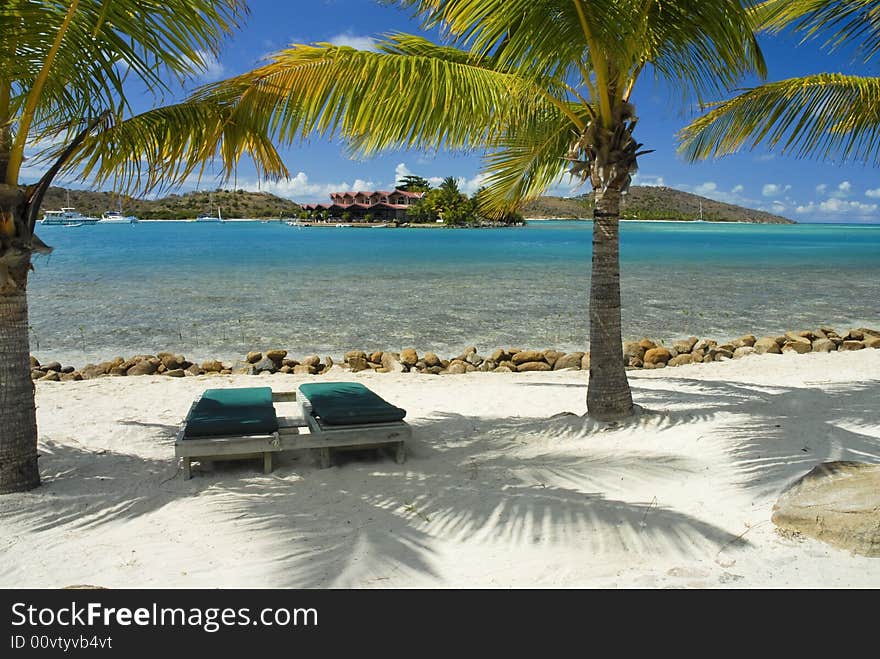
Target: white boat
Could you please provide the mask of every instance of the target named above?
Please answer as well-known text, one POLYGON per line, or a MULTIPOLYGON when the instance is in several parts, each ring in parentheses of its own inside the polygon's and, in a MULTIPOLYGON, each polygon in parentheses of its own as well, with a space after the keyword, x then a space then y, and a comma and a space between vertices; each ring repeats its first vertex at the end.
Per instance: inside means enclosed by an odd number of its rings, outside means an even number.
POLYGON ((349 224, 341 223, 337 223, 335 226, 335 227, 340 228, 350 227, 353 225, 349 224))
POLYGON ((372 228, 387 228, 388 226, 388 224, 382 223, 384 224, 380 224, 372 225, 372 228))
POLYGON ((195 222, 208 223, 223 223, 224 221, 222 217, 220 208, 218 207, 216 216, 207 215, 203 215, 196 218, 195 222))
POLYGON ((85 216, 80 213, 71 207, 64 207, 56 211, 46 210, 40 224, 45 225, 74 225, 78 226, 85 225, 92 225, 99 222, 99 218, 95 217, 85 216))
POLYGON ((139 222, 139 218, 132 216, 124 216, 121 211, 115 211, 111 210, 103 213, 99 222, 103 224, 122 224, 135 223, 139 222))

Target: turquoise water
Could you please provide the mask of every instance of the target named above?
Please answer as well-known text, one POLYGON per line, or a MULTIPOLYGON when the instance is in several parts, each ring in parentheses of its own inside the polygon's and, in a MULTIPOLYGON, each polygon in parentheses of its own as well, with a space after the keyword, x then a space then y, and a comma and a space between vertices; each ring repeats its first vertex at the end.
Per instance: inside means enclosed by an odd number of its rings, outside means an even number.
MULTIPOLYGON (((533 222, 522 228, 453 230, 292 227, 279 223, 244 222, 219 224, 155 223, 74 227, 38 227, 38 234, 56 250, 48 257, 36 257, 29 290, 32 353, 44 360, 50 358, 80 366, 87 361, 170 349, 193 358, 239 359, 247 350, 281 347, 298 356, 315 353, 337 357, 349 349, 401 349, 408 346, 450 355, 471 344, 484 352, 502 346, 582 350, 588 347, 588 303, 592 224, 588 222, 533 222)), ((673 339, 690 334, 723 339, 746 333, 773 333, 828 324, 844 329, 857 325, 880 326, 880 225, 763 225, 696 223, 625 222, 621 226, 623 338, 673 339)))

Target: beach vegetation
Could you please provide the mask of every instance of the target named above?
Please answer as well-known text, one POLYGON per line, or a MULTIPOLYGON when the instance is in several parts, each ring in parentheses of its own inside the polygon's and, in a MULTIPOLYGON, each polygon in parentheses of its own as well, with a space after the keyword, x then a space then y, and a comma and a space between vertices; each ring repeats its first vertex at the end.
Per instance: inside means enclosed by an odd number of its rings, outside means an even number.
POLYGON ((260 117, 282 143, 295 143, 315 134, 344 138, 353 153, 363 156, 389 149, 484 151, 483 192, 479 195, 480 213, 489 218, 516 212, 567 175, 594 190, 592 270, 589 299, 591 365, 587 397, 588 413, 596 419, 616 419, 633 413, 632 397, 621 357, 620 282, 618 231, 621 198, 637 169, 639 157, 648 152, 634 137, 638 119, 632 96, 637 81, 645 74, 665 80, 681 91, 683 102, 701 101, 727 91, 748 74, 766 75, 747 0, 398 0, 394 4, 413 11, 425 30, 439 29, 441 44, 417 35, 390 34, 368 51, 326 43, 295 45, 271 55, 267 63, 247 73, 203 88, 199 95, 222 97, 250 118, 260 117))
POLYGON ((242 22, 248 10, 241 0, 167 0, 158 4, 131 0, 71 0, 51 3, 35 0, 10 0, 0 3, 0 393, 0 493, 28 490, 39 485, 34 387, 30 375, 27 299, 27 282, 34 254, 46 254, 52 249, 36 235, 40 204, 56 176, 110 186, 117 192, 138 193, 175 187, 191 176, 200 177, 211 163, 217 163, 221 178, 229 179, 241 157, 251 157, 260 176, 275 177, 288 174, 261 123, 250 123, 246 117, 233 117, 233 108, 217 97, 167 103, 182 83, 195 80, 206 68, 206 62, 242 22), (147 99, 151 107, 143 112, 132 104, 147 99))

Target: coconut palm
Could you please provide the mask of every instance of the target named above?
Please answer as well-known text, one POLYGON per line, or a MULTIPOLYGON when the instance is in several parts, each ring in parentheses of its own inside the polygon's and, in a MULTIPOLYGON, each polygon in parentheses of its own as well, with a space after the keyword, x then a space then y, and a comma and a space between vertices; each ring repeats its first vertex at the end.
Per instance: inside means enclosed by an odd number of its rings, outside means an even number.
POLYGON ((556 183, 566 169, 579 183, 589 182, 595 194, 592 275, 590 297, 590 344, 592 355, 587 401, 590 415, 604 419, 626 416, 632 411, 632 399, 621 356, 618 220, 621 196, 628 188, 642 150, 634 136, 637 120, 631 97, 637 79, 648 73, 670 81, 686 95, 700 99, 727 89, 747 73, 765 73, 745 2, 735 0, 398 0, 397 4, 413 9, 425 29, 440 28, 447 41, 443 46, 413 35, 392 34, 378 43, 378 53, 327 44, 298 45, 277 53, 267 65, 203 91, 207 95, 238 96, 238 112, 262 118, 283 142, 294 142, 314 133, 340 136, 360 155, 394 148, 485 149, 485 192, 481 196, 483 215, 503 216, 556 183))
POLYGON ((47 188, 59 173, 100 183, 112 182, 116 191, 144 191, 177 184, 219 155, 222 159, 221 171, 228 177, 241 155, 251 155, 264 175, 283 174, 283 166, 269 141, 240 118, 232 122, 230 109, 217 99, 185 102, 134 114, 128 99, 152 91, 156 100, 173 91, 172 83, 197 76, 247 12, 241 0, 166 0, 160 4, 143 0, 71 0, 51 3, 40 0, 7 0, 0 5, 0 420, 0 493, 26 490, 39 485, 34 390, 30 377, 26 286, 33 254, 51 250, 35 233, 38 210, 47 188), (47 168, 38 181, 24 186, 26 158, 47 168))
MULTIPOLYGON (((880 165, 880 78, 832 73, 822 73, 768 83, 748 90, 718 105, 681 131, 681 150, 692 160, 724 155, 761 144, 770 150, 799 157, 812 157, 880 165)), ((880 53, 880 3, 876 0, 771 0, 755 8, 759 26, 774 33, 790 27, 804 34, 804 40, 826 35, 825 46, 832 49, 847 45, 856 46, 867 62, 880 53)))

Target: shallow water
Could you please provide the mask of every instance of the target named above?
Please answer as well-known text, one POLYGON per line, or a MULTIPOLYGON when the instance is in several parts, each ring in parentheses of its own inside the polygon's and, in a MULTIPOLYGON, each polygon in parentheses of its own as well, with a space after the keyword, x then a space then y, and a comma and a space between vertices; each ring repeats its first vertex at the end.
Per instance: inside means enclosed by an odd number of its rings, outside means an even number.
MULTIPOLYGON (((339 357, 344 350, 417 348, 448 356, 471 344, 483 352, 502 346, 583 350, 588 348, 588 302, 592 223, 583 221, 541 222, 520 228, 455 230, 291 227, 281 223, 231 222, 222 224, 158 223, 74 227, 38 227, 38 234, 56 250, 48 257, 36 257, 29 289, 32 354, 78 365, 115 356, 171 350, 193 359, 235 359, 252 349, 287 348, 295 357, 314 353, 339 357)), ((650 337, 667 340, 690 334, 723 339, 746 333, 773 333, 828 324, 844 330, 856 325, 880 326, 880 225, 768 225, 655 222, 621 223, 621 279, 624 338, 650 337)))

